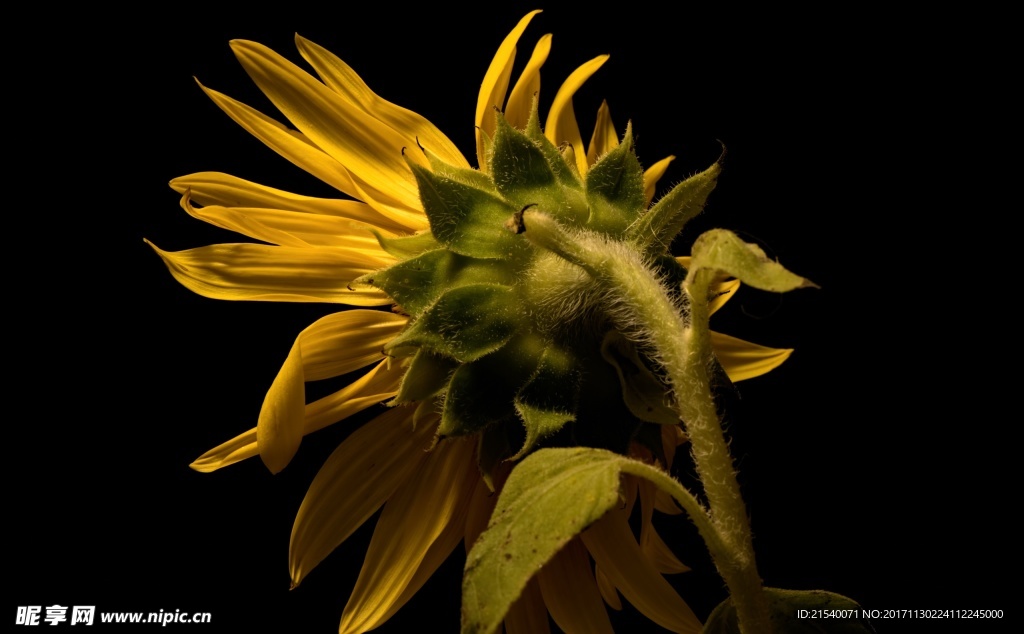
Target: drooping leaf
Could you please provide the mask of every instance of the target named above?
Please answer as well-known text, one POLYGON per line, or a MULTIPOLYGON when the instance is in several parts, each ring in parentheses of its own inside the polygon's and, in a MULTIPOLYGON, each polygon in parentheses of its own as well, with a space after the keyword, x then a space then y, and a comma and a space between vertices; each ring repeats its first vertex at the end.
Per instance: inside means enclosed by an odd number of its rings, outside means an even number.
POLYGON ((616 331, 609 331, 601 343, 601 353, 605 360, 615 368, 621 384, 623 400, 634 416, 646 422, 664 424, 676 424, 680 422, 678 414, 672 408, 669 400, 668 389, 644 364, 632 343, 616 331))
POLYGON ((713 229, 702 234, 695 242, 692 249, 691 270, 705 268, 726 273, 755 288, 768 291, 783 292, 806 287, 818 287, 813 282, 790 272, 777 262, 770 260, 758 246, 744 242, 731 231, 720 229, 713 229))

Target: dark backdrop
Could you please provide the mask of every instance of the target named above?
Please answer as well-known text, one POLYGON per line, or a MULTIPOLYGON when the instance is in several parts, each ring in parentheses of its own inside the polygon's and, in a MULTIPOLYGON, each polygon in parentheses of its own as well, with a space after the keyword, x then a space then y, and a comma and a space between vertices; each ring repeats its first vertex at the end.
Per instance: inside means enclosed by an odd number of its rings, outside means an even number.
MULTIPOLYGON (((287 548, 292 518, 314 473, 352 425, 345 423, 307 439, 292 466, 272 477, 256 459, 212 474, 194 473, 186 465, 205 450, 253 426, 265 392, 298 332, 333 306, 220 302, 198 297, 176 284, 142 237, 174 251, 232 238, 185 215, 166 181, 195 171, 216 170, 299 193, 330 196, 330 189, 268 150, 219 112, 191 78, 277 116, 230 54, 230 38, 256 39, 298 62, 291 35, 296 31, 346 59, 379 95, 431 118, 472 158, 474 102, 481 78, 501 39, 530 6, 486 7, 471 15, 448 7, 399 11, 387 5, 325 12, 288 2, 269 14, 252 10, 62 15, 66 28, 28 47, 11 92, 20 116, 12 125, 19 139, 8 263, 11 335, 8 429, 12 605, 93 604, 100 610, 212 612, 211 632, 268 624, 271 630, 328 631, 335 629, 373 527, 370 521, 294 591, 288 591, 287 548)), ((522 40, 516 74, 540 34, 554 32, 553 52, 543 72, 543 109, 574 66, 604 52, 612 58, 574 99, 586 139, 603 96, 620 130, 631 117, 642 163, 677 155, 663 185, 706 167, 726 144, 725 171, 706 211, 679 241, 683 251, 702 228, 729 227, 823 288, 776 296, 746 289, 714 318, 717 330, 797 352, 778 371, 741 385, 728 428, 753 524, 761 574, 772 587, 831 589, 879 609, 1009 609, 1008 596, 990 575, 1008 559, 1008 469, 1000 454, 1006 372, 986 363, 986 352, 1013 350, 998 330, 975 330, 975 316, 992 307, 1002 282, 965 281, 962 245, 992 216, 988 210, 961 207, 949 166, 965 157, 948 146, 985 122, 944 108, 945 96, 977 88, 958 59, 959 43, 932 35, 909 16, 852 12, 645 10, 631 2, 615 13, 552 7, 536 18, 522 40)), ((458 622, 460 554, 380 631, 455 630, 458 622)), ((685 522, 665 522, 681 558, 696 569, 673 580, 701 618, 725 596, 706 555, 685 522)), ((659 631, 626 608, 621 631, 659 631)), ((904 632, 912 623, 878 621, 879 632, 904 632)))

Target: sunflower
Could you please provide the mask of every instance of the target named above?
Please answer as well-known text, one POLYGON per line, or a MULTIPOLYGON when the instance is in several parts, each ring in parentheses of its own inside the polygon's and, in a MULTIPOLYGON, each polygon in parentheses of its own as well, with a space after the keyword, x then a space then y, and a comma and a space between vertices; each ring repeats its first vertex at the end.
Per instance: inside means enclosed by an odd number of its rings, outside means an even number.
MULTIPOLYGON (((651 210, 655 188, 673 156, 638 172, 630 127, 620 139, 606 103, 601 103, 591 140, 585 147, 573 109, 573 94, 608 58, 602 55, 583 64, 559 87, 542 130, 537 109, 541 69, 551 49, 551 34, 541 37, 517 82, 508 91, 517 43, 536 11, 526 15, 503 41, 484 76, 476 108, 476 169, 444 134, 424 117, 378 97, 343 60, 297 35, 297 48, 319 79, 259 43, 237 40, 230 44, 242 66, 294 129, 208 87, 200 87, 230 117, 274 151, 347 196, 339 200, 301 196, 221 173, 202 172, 170 181, 189 215, 256 240, 169 253, 153 246, 177 281, 198 294, 217 299, 337 303, 359 307, 323 317, 299 334, 264 401, 256 427, 199 456, 191 466, 206 473, 257 455, 274 474, 289 464, 304 436, 385 402, 391 407, 349 435, 325 462, 298 511, 291 536, 290 569, 293 586, 309 572, 382 507, 360 574, 341 618, 340 632, 365 632, 382 624, 410 598, 462 541, 468 549, 485 528, 509 466, 543 440, 613 448, 669 467, 683 436, 676 417, 657 401, 665 389, 643 349, 615 332, 592 327, 602 322, 588 298, 566 304, 560 283, 571 289, 579 276, 524 250, 503 224, 514 212, 539 201, 570 220, 582 207, 592 214, 576 221, 615 237, 633 226, 614 206, 627 199, 636 216, 651 210), (359 380, 330 395, 307 404, 304 384, 368 368, 359 380), (631 421, 610 432, 579 423, 604 416, 631 421), (522 175, 522 151, 544 172, 522 175), (615 170, 615 189, 600 190, 601 176, 615 170)), ((547 631, 549 614, 566 631, 612 631, 603 603, 620 608, 619 592, 657 623, 676 632, 698 632, 701 623, 661 575, 686 570, 653 529, 652 511, 680 512, 667 496, 628 475, 623 481, 624 504, 574 539, 540 571, 505 618, 508 632, 547 631), (639 540, 626 521, 637 499, 642 519, 639 540)), ((714 332, 711 339, 722 371, 732 382, 758 376, 781 364, 791 351, 767 348, 714 332)), ((687 217, 699 212, 718 174, 718 164, 682 183, 661 200, 685 198, 687 217)), ((668 280, 684 272, 688 260, 664 255, 678 224, 650 229, 649 254, 668 280)), ((710 308, 717 309, 737 290, 738 280, 720 279, 710 308)))

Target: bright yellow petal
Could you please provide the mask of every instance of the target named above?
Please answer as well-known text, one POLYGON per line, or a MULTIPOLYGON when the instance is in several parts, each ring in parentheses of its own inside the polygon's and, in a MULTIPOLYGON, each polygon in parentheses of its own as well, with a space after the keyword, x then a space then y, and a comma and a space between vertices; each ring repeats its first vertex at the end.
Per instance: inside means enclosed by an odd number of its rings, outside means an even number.
POLYGON ((199 84, 203 91, 230 117, 238 124, 273 150, 297 166, 335 188, 353 197, 357 197, 352 177, 346 168, 334 158, 330 156, 301 134, 289 129, 281 124, 250 107, 223 94, 199 84))
POLYGON ((301 440, 305 409, 305 396, 302 366, 301 346, 298 339, 293 345, 286 360, 268 391, 261 408, 256 429, 257 447, 262 460, 269 470, 275 475, 286 466, 297 451, 301 440))
POLYGON ((538 41, 528 62, 512 90, 505 108, 505 117, 509 124, 518 129, 525 129, 531 113, 534 98, 539 93, 541 85, 540 70, 549 55, 551 47, 552 35, 547 33, 538 41))
POLYGON ((380 291, 367 287, 350 290, 346 285, 352 280, 387 265, 390 261, 383 258, 369 258, 364 254, 353 254, 341 249, 325 248, 300 248, 241 243, 216 245, 175 252, 164 251, 147 241, 162 259, 177 281, 197 294, 216 299, 303 302, 334 302, 362 306, 378 306, 390 304, 391 300, 380 291))
MULTIPOLYGON (((327 87, 287 60, 263 45, 245 40, 233 40, 230 46, 245 70, 276 107, 312 142, 343 165, 353 177, 365 183, 374 199, 411 210, 421 209, 416 180, 401 153, 407 144, 401 135, 351 103, 339 97, 327 87)), ((426 160, 417 152, 411 152, 410 159, 426 164, 426 160)))
POLYGON ((610 113, 607 101, 603 100, 598 112, 593 133, 587 151, 587 162, 590 167, 602 156, 619 145, 619 141, 610 113))
POLYGON ((183 195, 188 192, 191 200, 202 205, 219 205, 227 207, 237 207, 290 210, 296 212, 345 218, 370 225, 394 233, 404 233, 408 230, 406 226, 395 222, 361 201, 307 197, 257 184, 231 175, 215 172, 200 172, 173 179, 170 183, 171 188, 183 195))
POLYGON ((721 333, 710 331, 711 344, 717 358, 731 381, 736 382, 760 376, 772 370, 782 364, 792 353, 793 349, 776 349, 758 345, 721 333))
POLYGON ((281 246, 305 247, 324 246, 339 248, 372 259, 387 259, 392 258, 380 246, 378 241, 367 226, 336 216, 252 207, 228 207, 217 205, 198 207, 192 204, 189 191, 182 196, 181 206, 190 215, 211 224, 255 239, 281 246))
MULTIPOLYGON (((356 584, 343 612, 339 629, 340 634, 355 634, 374 629, 401 607, 399 599, 413 595, 407 592, 432 547, 440 541, 447 549, 446 556, 454 549, 460 539, 469 501, 479 475, 474 459, 475 448, 473 440, 455 440, 442 443, 433 450, 419 469, 389 499, 378 521, 356 584)), ((429 574, 420 577, 425 581, 429 574)))
MULTIPOLYGON (((305 406, 303 436, 312 433, 390 398, 396 395, 403 371, 396 369, 387 370, 388 363, 385 359, 365 375, 342 390, 305 406)), ((249 458, 258 454, 256 428, 254 428, 206 452, 190 465, 192 469, 202 472, 211 472, 249 458)))
POLYGON ((399 407, 390 410, 356 430, 331 454, 313 481, 299 509, 292 529, 289 560, 292 583, 297 586, 307 574, 361 525, 403 484, 416 472, 426 457, 435 431, 433 425, 421 425, 414 430, 411 424, 412 409, 399 407))
POLYGON ((571 73, 559 89, 549 112, 544 132, 546 137, 556 145, 567 143, 573 147, 577 166, 581 175, 587 174, 587 157, 573 108, 572 97, 589 77, 601 67, 608 59, 609 55, 601 55, 585 63, 571 73))
POLYGON ((649 206, 655 195, 657 184, 667 169, 669 165, 675 158, 675 156, 669 156, 655 163, 645 170, 643 180, 646 205, 649 206))
POLYGON ((550 634, 550 629, 547 610, 538 585, 537 577, 533 577, 527 584, 519 598, 513 603, 505 617, 504 623, 507 634, 550 634))
POLYGON ((339 376, 359 369, 381 359, 383 346, 398 334, 408 322, 408 317, 387 312, 371 310, 348 310, 323 317, 305 329, 300 335, 304 365, 303 369, 306 382, 339 376))
POLYGON ((294 39, 302 57, 311 65, 326 85, 341 97, 388 126, 404 137, 406 147, 414 147, 418 143, 436 154, 448 163, 459 167, 470 168, 469 163, 451 140, 440 130, 423 116, 385 100, 372 91, 353 69, 332 53, 297 34, 294 39))
POLYGON ((573 539, 542 568, 537 576, 544 601, 557 625, 568 634, 614 633, 592 570, 589 557, 582 543, 577 539, 573 539))
POLYGON ((581 534, 583 542, 595 560, 607 574, 609 578, 630 602, 653 621, 672 632, 694 634, 701 632, 702 626, 698 618, 642 553, 629 527, 624 514, 613 510, 581 534))
POLYGON ((542 11, 536 9, 523 17, 516 26, 503 41, 491 62, 486 72, 479 92, 475 118, 477 155, 479 169, 486 171, 487 162, 484 146, 484 134, 489 138, 493 137, 496 127, 494 116, 494 108, 501 109, 504 103, 507 89, 513 65, 518 41, 533 17, 542 11))

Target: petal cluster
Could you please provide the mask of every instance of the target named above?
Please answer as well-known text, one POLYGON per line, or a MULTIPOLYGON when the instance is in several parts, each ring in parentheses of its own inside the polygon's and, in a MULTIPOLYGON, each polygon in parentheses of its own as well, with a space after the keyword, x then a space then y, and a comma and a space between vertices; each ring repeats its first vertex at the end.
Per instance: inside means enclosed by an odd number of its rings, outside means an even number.
MULTIPOLYGON (((352 433, 326 461, 298 511, 291 538, 290 573, 296 585, 373 514, 383 508, 362 569, 342 617, 341 632, 364 632, 379 626, 400 608, 462 541, 469 547, 484 529, 510 462, 573 421, 602 411, 605 402, 587 397, 601 391, 624 403, 614 412, 658 428, 657 454, 647 445, 632 448, 669 466, 681 438, 677 418, 666 417, 657 395, 662 384, 636 344, 602 333, 576 336, 597 343, 584 355, 552 340, 558 318, 523 318, 524 280, 537 281, 532 271, 549 265, 523 249, 503 224, 523 205, 542 203, 583 225, 633 240, 671 276, 686 268, 686 259, 668 257, 665 239, 701 207, 714 182, 715 169, 687 181, 652 206, 655 189, 673 156, 642 170, 634 159, 630 128, 620 140, 606 103, 601 104, 590 141, 585 145, 573 109, 573 94, 608 58, 601 55, 579 66, 558 89, 543 128, 537 115, 540 71, 551 50, 551 34, 540 38, 516 83, 509 89, 518 41, 537 12, 531 12, 504 39, 485 74, 476 108, 476 171, 451 141, 424 117, 378 97, 348 65, 318 45, 296 36, 297 47, 317 78, 259 43, 234 40, 232 48, 245 70, 285 118, 287 125, 208 87, 201 89, 231 118, 274 151, 345 195, 345 199, 308 198, 217 172, 195 173, 170 182, 187 214, 250 239, 171 253, 152 246, 176 279, 192 291, 215 299, 338 303, 359 307, 324 317, 300 333, 268 391, 255 427, 200 456, 191 467, 208 472, 257 455, 276 474, 294 457, 304 436, 384 402, 392 407, 352 433), (367 369, 357 381, 317 401, 306 401, 304 384, 367 369), (510 414, 525 425, 512 446, 507 428, 497 425, 510 414), (535 158, 540 171, 522 172, 516 151, 535 158), (512 389, 494 388, 495 375, 513 382, 512 389), (596 384, 587 369, 604 367, 596 384)), ((508 632, 546 631, 548 613, 566 632, 612 631, 603 603, 621 608, 619 593, 662 626, 676 632, 698 632, 700 623, 661 575, 686 570, 657 535, 651 520, 654 509, 674 513, 679 509, 641 482, 627 480, 622 487, 628 503, 585 531, 543 568, 505 619, 508 632), (639 539, 629 529, 627 517, 638 498, 642 521, 639 539)), ((715 333, 712 339, 722 368, 733 381, 761 375, 782 363, 791 351, 767 348, 715 333)), ((722 278, 710 309, 718 309, 737 289, 738 281, 722 278)), ((580 442, 607 442, 580 429, 573 432, 580 442)), ((617 442, 631 448, 629 433, 617 442)))

